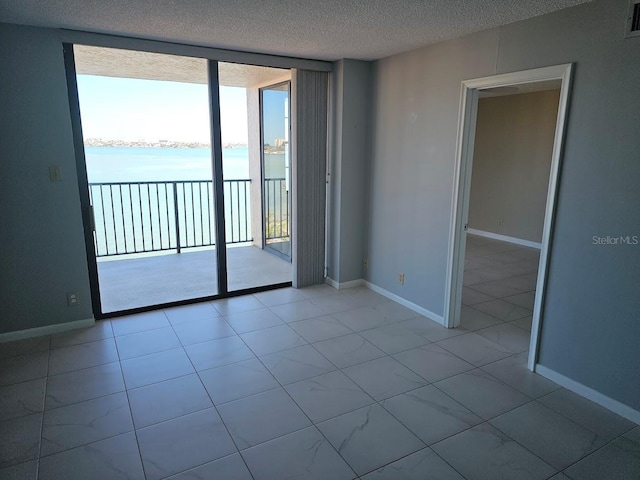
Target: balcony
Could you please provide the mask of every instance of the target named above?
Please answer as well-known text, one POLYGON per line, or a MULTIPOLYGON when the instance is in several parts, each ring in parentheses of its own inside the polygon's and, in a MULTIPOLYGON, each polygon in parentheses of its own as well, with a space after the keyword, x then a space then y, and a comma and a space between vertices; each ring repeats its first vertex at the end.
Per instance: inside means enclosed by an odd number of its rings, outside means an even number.
MULTIPOLYGON (((103 312, 112 312, 218 294, 213 181, 159 181, 142 182, 89 183, 95 231, 94 242, 103 312)), ((289 222, 289 200, 284 177, 264 179, 262 204, 264 213, 257 207, 252 211, 250 179, 228 180, 223 181, 225 209, 225 242, 227 246, 228 291, 291 281, 289 222), (260 227, 260 239, 253 239, 252 224, 260 227)))

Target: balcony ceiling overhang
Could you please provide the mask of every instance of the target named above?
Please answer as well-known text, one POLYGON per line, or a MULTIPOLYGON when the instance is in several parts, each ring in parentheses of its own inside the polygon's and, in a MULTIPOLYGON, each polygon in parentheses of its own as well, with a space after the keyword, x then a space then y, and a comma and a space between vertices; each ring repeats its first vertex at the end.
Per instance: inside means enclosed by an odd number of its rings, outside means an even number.
MULTIPOLYGON (((144 52, 120 49, 75 45, 74 50, 76 65, 76 73, 112 77, 141 79, 206 84, 208 77, 206 60, 198 58, 144 52)), ((290 71, 285 69, 219 62, 219 77, 221 85, 247 88, 269 85, 290 79, 290 71)))
POLYGON ((587 0, 426 0, 324 0, 320 2, 308 0, 231 1, 215 0, 167 0, 160 2, 143 0, 2 0, 0 8, 0 22, 79 30, 227 49, 322 60, 334 60, 345 58, 372 60, 548 13, 591 1, 587 0))

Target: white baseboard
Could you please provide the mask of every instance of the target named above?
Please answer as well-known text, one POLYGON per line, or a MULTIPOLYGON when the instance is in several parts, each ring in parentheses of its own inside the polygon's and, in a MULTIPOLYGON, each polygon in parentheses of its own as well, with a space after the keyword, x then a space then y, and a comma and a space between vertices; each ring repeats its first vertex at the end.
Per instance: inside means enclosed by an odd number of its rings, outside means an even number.
POLYGON ((341 289, 352 288, 364 285, 365 284, 364 280, 360 279, 340 283, 334 280, 329 277, 325 277, 325 282, 329 285, 337 289, 341 289))
POLYGON ((535 369, 536 373, 541 375, 571 391, 587 399, 592 401, 613 412, 637 424, 640 424, 640 412, 591 388, 584 385, 552 370, 540 364, 536 364, 535 369))
POLYGON ((369 289, 398 303, 444 326, 444 318, 440 315, 435 314, 429 310, 422 307, 380 287, 370 282, 363 280, 363 284, 369 289))
POLYGON ((422 315, 427 317, 436 322, 444 326, 444 321, 443 317, 432 312, 399 296, 363 279, 359 279, 340 283, 329 277, 325 277, 325 282, 329 285, 337 289, 341 289, 352 288, 360 286, 365 286, 369 289, 386 297, 422 315))
POLYGON ((326 278, 325 276, 325 283, 331 286, 336 289, 339 289, 339 283, 331 278, 327 276, 326 278))
POLYGON ((537 249, 541 249, 542 244, 538 242, 531 241, 503 235, 485 231, 468 228, 467 233, 496 240, 512 243, 537 249))
POLYGON ((80 320, 74 321, 21 330, 12 332, 0 333, 0 343, 6 342, 59 333, 80 328, 84 328, 93 326, 96 323, 94 318, 80 320))

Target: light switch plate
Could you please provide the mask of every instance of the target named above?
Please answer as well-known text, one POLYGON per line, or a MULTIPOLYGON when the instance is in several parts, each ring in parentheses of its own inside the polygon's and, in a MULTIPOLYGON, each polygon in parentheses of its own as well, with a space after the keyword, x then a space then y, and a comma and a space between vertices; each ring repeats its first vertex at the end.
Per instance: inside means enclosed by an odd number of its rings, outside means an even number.
POLYGON ((51 165, 53 166, 49 166, 49 173, 50 181, 53 182, 59 182, 62 180, 60 167, 55 165, 51 165))

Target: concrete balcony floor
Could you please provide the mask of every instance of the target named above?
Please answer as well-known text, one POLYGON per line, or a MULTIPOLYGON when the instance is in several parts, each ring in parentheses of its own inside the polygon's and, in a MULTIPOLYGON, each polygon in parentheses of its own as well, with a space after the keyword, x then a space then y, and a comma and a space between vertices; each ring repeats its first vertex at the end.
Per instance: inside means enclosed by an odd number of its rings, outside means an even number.
MULTIPOLYGON (((197 251, 184 251, 179 254, 172 252, 166 254, 137 258, 130 258, 98 260, 98 272, 103 313, 105 313, 213 295, 218 294, 216 249, 197 251)), ((251 246, 227 247, 228 286, 230 291, 287 282, 292 280, 292 268, 291 263, 257 247, 251 246)))

